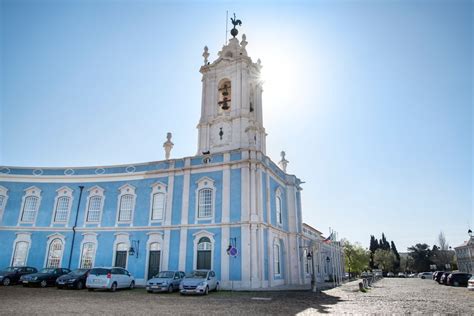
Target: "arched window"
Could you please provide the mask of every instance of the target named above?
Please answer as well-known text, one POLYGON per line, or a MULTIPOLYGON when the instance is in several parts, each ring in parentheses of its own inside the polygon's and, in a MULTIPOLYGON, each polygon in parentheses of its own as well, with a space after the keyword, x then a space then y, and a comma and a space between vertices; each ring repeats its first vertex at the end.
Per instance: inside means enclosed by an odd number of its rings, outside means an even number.
POLYGON ((57 222, 66 222, 68 218, 69 208, 70 202, 70 198, 65 196, 62 196, 57 199, 55 215, 54 221, 57 222))
POLYGON ((198 218, 204 218, 211 217, 212 215, 213 190, 209 188, 205 188, 200 190, 198 195, 199 197, 198 210, 198 218))
POLYGON ((26 222, 33 222, 36 216, 36 213, 38 205, 39 198, 35 196, 29 196, 25 198, 25 199, 23 211, 21 221, 26 222))
POLYGON ((29 243, 25 241, 20 241, 15 243, 14 253, 12 261, 12 266, 25 266, 26 264, 27 255, 29 246, 29 243))
POLYGON ((89 200, 89 204, 87 216, 87 221, 90 222, 96 222, 100 221, 100 217, 102 201, 102 197, 100 196, 92 196, 89 200))
POLYGON ((282 224, 282 205, 281 198, 278 194, 276 197, 276 220, 277 224, 282 224))
POLYGON ((153 194, 153 200, 152 211, 151 220, 162 220, 163 218, 165 203, 165 194, 160 192, 153 194))
POLYGON ((0 222, 2 219, 3 215, 7 201, 8 198, 7 193, 7 191, 9 190, 2 186, 0 186, 0 222))
POLYGON ((201 237, 198 242, 197 247, 197 254, 196 269, 211 269, 212 263, 212 245, 211 240, 207 237, 201 237))
POLYGON ((129 194, 125 194, 127 195, 122 195, 120 200, 119 217, 119 221, 131 221, 133 208, 134 199, 133 195, 129 194))
POLYGON ((60 265, 63 252, 63 243, 61 239, 57 238, 53 240, 52 240, 49 246, 48 257, 46 267, 49 268, 58 268, 60 265))
POLYGON ((88 269, 93 267, 93 265, 95 254, 96 244, 91 242, 87 242, 83 244, 81 258, 80 268, 88 269))
POLYGON ((274 274, 279 275, 281 274, 280 255, 280 247, 278 243, 275 243, 273 248, 274 252, 274 274))

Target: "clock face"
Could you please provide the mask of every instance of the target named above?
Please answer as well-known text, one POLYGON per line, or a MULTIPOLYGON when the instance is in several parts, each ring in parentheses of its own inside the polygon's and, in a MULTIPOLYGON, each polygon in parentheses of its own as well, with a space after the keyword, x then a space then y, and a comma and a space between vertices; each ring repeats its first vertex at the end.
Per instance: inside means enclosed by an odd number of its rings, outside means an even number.
POLYGON ((231 141, 232 138, 230 124, 227 122, 223 122, 221 123, 215 124, 211 129, 211 144, 214 146, 221 146, 228 145, 231 141))

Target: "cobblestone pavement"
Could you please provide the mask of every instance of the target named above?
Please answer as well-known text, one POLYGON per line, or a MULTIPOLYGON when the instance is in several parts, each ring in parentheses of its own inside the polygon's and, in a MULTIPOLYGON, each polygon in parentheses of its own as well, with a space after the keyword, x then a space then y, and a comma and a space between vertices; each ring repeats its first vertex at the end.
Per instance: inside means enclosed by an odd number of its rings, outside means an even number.
POLYGON ((169 294, 149 294, 142 289, 116 291, 116 293, 67 290, 58 290, 54 288, 24 288, 20 286, 0 287, 0 315, 26 315, 30 314, 53 315, 71 314, 112 315, 138 315, 163 314, 185 315, 216 314, 225 315, 234 314, 257 315, 308 315, 325 313, 338 314, 446 314, 444 313, 474 315, 474 291, 469 291, 465 288, 456 288, 440 285, 431 280, 411 279, 383 279, 375 284, 367 293, 357 292, 357 282, 350 282, 338 288, 327 290, 317 294, 306 291, 268 292, 231 292, 223 291, 205 296, 181 296, 177 293, 169 294))

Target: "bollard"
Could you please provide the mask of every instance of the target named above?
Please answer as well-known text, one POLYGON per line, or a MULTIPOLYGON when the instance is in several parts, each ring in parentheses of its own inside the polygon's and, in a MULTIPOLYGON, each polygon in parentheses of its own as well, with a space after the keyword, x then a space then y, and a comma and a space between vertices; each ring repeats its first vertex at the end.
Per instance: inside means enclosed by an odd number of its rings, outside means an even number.
POLYGON ((359 282, 359 289, 361 292, 365 292, 365 288, 364 287, 363 282, 359 282))

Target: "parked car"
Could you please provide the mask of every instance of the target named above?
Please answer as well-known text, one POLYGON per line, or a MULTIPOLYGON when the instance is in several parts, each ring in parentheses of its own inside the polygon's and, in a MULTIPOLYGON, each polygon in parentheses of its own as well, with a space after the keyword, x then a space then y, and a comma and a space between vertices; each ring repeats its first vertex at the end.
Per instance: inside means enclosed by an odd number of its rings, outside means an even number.
POLYGON ((175 290, 178 290, 181 282, 185 275, 185 273, 181 271, 161 271, 155 276, 151 279, 147 281, 146 287, 147 293, 160 292, 167 292, 171 293, 175 290))
POLYGON ((435 280, 436 280, 436 276, 440 273, 443 273, 445 271, 435 271, 432 276, 432 279, 435 280))
POLYGON ((451 275, 451 272, 446 272, 442 273, 439 283, 440 284, 448 285, 447 284, 447 278, 450 273, 451 275))
POLYGON ((180 294, 200 294, 207 295, 209 291, 213 290, 218 291, 219 289, 219 283, 217 279, 214 271, 210 270, 193 270, 191 274, 186 275, 180 284, 180 294))
POLYGON ((12 266, 2 269, 0 272, 0 283, 6 286, 13 284, 15 284, 19 282, 21 276, 29 274, 36 273, 37 269, 33 267, 16 267, 12 266))
POLYGON ((434 280, 439 283, 440 283, 441 279, 441 278, 445 272, 446 271, 441 271, 437 273, 434 280))
POLYGON ((24 285, 22 286, 38 285, 44 288, 50 285, 54 285, 57 278, 72 271, 68 269, 64 268, 45 268, 36 273, 24 275, 20 277, 20 282, 24 285))
POLYGON ((412 273, 407 276, 410 278, 416 278, 417 276, 417 274, 416 273, 412 273))
POLYGON ((468 281, 472 276, 471 274, 460 272, 456 272, 458 273, 452 273, 447 276, 446 284, 448 285, 455 286, 466 286, 468 285, 468 281))
POLYGON ((80 290, 84 288, 88 274, 89 270, 91 269, 76 269, 67 274, 63 275, 56 279, 56 285, 58 289, 65 288, 72 288, 80 290))
POLYGON ((430 279, 431 281, 433 273, 431 272, 422 272, 418 274, 418 277, 422 279, 430 279))
POLYGON ((120 288, 126 288, 133 289, 135 286, 135 280, 133 276, 126 270, 120 267, 102 267, 91 269, 87 277, 86 286, 90 292, 96 289, 105 289, 109 290, 113 292, 120 288))
POLYGON ((388 272, 387 275, 387 277, 393 277, 396 275, 392 272, 388 272))
POLYGON ((468 287, 467 285, 468 290, 473 290, 474 292, 474 276, 472 276, 468 281, 468 287))
POLYGON ((399 278, 406 278, 406 274, 402 272, 399 272, 398 275, 399 278))

